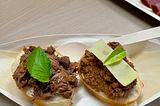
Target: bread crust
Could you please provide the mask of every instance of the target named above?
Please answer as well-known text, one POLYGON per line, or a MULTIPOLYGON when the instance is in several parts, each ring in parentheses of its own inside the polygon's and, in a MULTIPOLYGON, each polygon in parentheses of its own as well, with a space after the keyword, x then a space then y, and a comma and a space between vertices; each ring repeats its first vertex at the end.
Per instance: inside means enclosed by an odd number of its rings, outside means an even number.
MULTIPOLYGON (((106 94, 102 92, 98 92, 86 83, 84 79, 83 74, 81 72, 80 65, 79 67, 81 59, 84 57, 85 56, 83 56, 78 63, 79 63, 78 66, 79 69, 78 72, 80 78, 88 90, 95 96, 102 101, 111 105, 118 106, 124 106, 134 103, 139 97, 142 91, 143 86, 144 86, 142 81, 141 81, 139 77, 137 77, 137 83, 132 90, 131 90, 129 95, 128 98, 119 98, 113 99, 109 98, 106 94)), ((128 62, 132 62, 133 63, 130 58, 126 56, 126 58, 130 61, 128 62)))
MULTIPOLYGON (((60 99, 55 98, 57 97, 52 97, 52 98, 48 100, 44 100, 36 99, 33 101, 32 102, 40 106, 70 106, 72 104, 72 100, 74 93, 74 91, 70 99, 63 98, 62 96, 57 94, 56 96, 58 95, 60 99)), ((21 51, 18 55, 14 62, 13 63, 11 67, 11 69, 12 75, 16 69, 19 65, 20 59, 21 57, 24 53, 24 51, 21 51)), ((29 87, 31 88, 26 87, 24 88, 22 89, 24 90, 21 90, 29 100, 30 101, 34 99, 32 95, 33 95, 33 88, 29 87)), ((61 57, 63 55, 57 52, 56 53, 57 55, 61 57)))

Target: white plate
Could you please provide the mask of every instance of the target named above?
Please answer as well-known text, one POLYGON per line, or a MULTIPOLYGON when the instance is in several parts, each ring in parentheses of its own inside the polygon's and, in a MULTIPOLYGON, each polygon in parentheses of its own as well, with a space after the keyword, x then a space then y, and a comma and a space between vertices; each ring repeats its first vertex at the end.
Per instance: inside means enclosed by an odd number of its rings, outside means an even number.
MULTIPOLYGON (((94 45, 94 43, 101 39, 105 41, 107 41, 117 37, 121 35, 109 34, 56 34, 54 35, 48 35, 29 38, 19 40, 3 44, 0 45, 0 92, 4 95, 12 100, 17 103, 24 106, 28 106, 32 105, 24 95, 17 87, 12 77, 12 74, 10 70, 11 65, 19 52, 21 51, 24 45, 27 46, 32 45, 36 46, 47 47, 51 45, 55 47, 57 47, 63 44, 70 42, 78 42, 86 44, 90 46, 94 45), (10 89, 11 84, 12 85, 12 89, 10 89)), ((160 66, 159 60, 160 56, 160 44, 155 44, 154 42, 146 41, 142 41, 142 42, 125 45, 126 49, 130 54, 131 58, 135 64, 135 65, 139 71, 139 75, 140 74, 145 86, 143 89, 142 95, 138 100, 134 105, 136 106, 136 103, 140 106, 145 105, 151 102, 159 97, 160 92, 160 85, 156 83, 156 86, 155 83, 154 85, 152 80, 155 80, 151 77, 145 77, 145 74, 147 74, 147 70, 144 69, 147 64, 150 64, 148 68, 148 72, 152 71, 150 74, 157 80, 153 82, 155 82, 160 80, 160 72, 159 74, 160 66), (141 59, 140 60, 141 56, 146 56, 140 54, 147 54, 149 53, 149 58, 145 58, 141 59), (155 86, 151 88, 154 90, 150 90, 150 85, 151 86, 155 86), (154 60, 154 61, 155 62, 147 63, 151 61, 152 60, 154 60), (156 69, 157 72, 152 72, 156 69), (156 68, 155 65, 156 62, 157 64, 156 68), (136 55, 135 52, 132 51, 136 51, 136 55), (155 53, 157 54, 159 55, 155 55, 155 53), (158 61, 157 63, 155 60, 158 61), (130 50, 128 49, 131 48, 130 50), (158 58, 156 57, 159 56, 158 58)), ((104 106, 108 105, 96 98, 89 92, 86 89, 81 81, 79 81, 78 88, 78 89, 75 93, 73 100, 73 106, 104 106)), ((78 47, 74 45, 74 48, 70 46, 71 48, 67 49, 67 51, 70 50, 76 52, 78 52, 74 50, 78 48, 78 47)), ((64 53, 68 53, 65 50, 64 53)), ((129 40, 130 36, 127 40, 129 40)), ((159 102, 154 102, 157 103, 159 102)))
POLYGON ((124 0, 127 2, 131 4, 141 10, 147 14, 160 21, 160 16, 159 16, 152 11, 152 9, 144 5, 141 1, 142 0, 124 0))

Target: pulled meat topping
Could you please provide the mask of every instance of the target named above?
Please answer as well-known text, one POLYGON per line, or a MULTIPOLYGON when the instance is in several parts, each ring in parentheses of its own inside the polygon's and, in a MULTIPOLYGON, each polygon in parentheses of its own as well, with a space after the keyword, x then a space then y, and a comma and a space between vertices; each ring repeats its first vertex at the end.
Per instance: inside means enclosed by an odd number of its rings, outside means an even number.
POLYGON ((57 93, 61 94, 64 98, 71 98, 71 96, 74 90, 78 89, 77 88, 78 79, 76 78, 77 64, 76 62, 72 63, 71 61, 70 63, 69 57, 66 56, 60 57, 59 56, 55 54, 55 48, 51 46, 46 49, 44 49, 44 51, 49 57, 51 61, 51 64, 52 74, 50 78, 49 82, 47 82, 43 83, 32 77, 31 77, 26 65, 28 57, 35 48, 34 46, 29 46, 29 48, 24 47, 23 51, 25 52, 21 57, 19 65, 13 75, 13 79, 15 80, 17 85, 20 88, 18 89, 24 90, 26 86, 27 87, 33 87, 33 95, 34 99, 40 99, 47 100, 54 96, 57 93))
MULTIPOLYGON (((117 80, 107 68, 108 67, 104 66, 102 62, 92 53, 87 50, 85 52, 85 56, 82 58, 79 67, 80 65, 81 72, 83 75, 85 82, 89 85, 94 89, 97 91, 101 91, 103 92, 111 98, 114 99, 119 97, 123 97, 123 98, 128 96, 129 92, 136 84, 136 78, 133 82, 126 86, 124 86, 117 81, 117 80)), ((108 45, 113 49, 114 49, 119 46, 122 46, 117 42, 109 42, 108 45)), ((124 60, 134 69, 134 67, 133 63, 129 62, 125 56, 124 60)))

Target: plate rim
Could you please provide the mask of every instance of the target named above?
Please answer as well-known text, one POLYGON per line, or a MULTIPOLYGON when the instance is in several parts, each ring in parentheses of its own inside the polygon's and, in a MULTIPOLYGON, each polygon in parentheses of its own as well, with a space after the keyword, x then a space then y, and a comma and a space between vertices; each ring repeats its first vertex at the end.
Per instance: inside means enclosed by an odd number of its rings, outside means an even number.
MULTIPOLYGON (((158 20, 159 22, 160 20, 160 16, 159 16, 153 12, 152 9, 151 10, 150 8, 146 6, 141 3, 139 3, 138 0, 124 0, 134 6, 145 13, 154 18, 158 20), (147 8, 149 9, 152 11, 149 11, 148 11, 147 8)), ((142 2, 140 0, 139 1, 142 2)))
POLYGON ((50 34, 35 36, 31 37, 21 38, 16 40, 10 41, 0 44, 0 49, 1 47, 2 46, 13 43, 20 41, 32 39, 41 38, 46 37, 59 36, 70 36, 68 35, 73 36, 83 36, 81 35, 86 36, 99 36, 97 35, 102 36, 110 36, 108 35, 120 37, 123 35, 119 34, 112 34, 98 33, 67 33, 65 34, 50 34))

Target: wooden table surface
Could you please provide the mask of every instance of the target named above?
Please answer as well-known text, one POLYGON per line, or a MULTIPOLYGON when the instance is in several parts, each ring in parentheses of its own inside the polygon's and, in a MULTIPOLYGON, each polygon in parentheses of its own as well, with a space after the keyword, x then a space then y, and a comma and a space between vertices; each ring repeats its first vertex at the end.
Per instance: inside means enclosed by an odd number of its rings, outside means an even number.
MULTIPOLYGON (((139 31, 158 26, 160 25, 160 22, 140 10, 129 4, 123 0, 1 0, 0 3, 0 44, 6 43, 11 41, 25 38, 30 37, 44 35, 74 33, 95 33, 116 34, 122 34, 122 35, 131 33, 139 31)), ((1 94, 0 93, 0 105, 5 106, 19 106, 1 94)))

